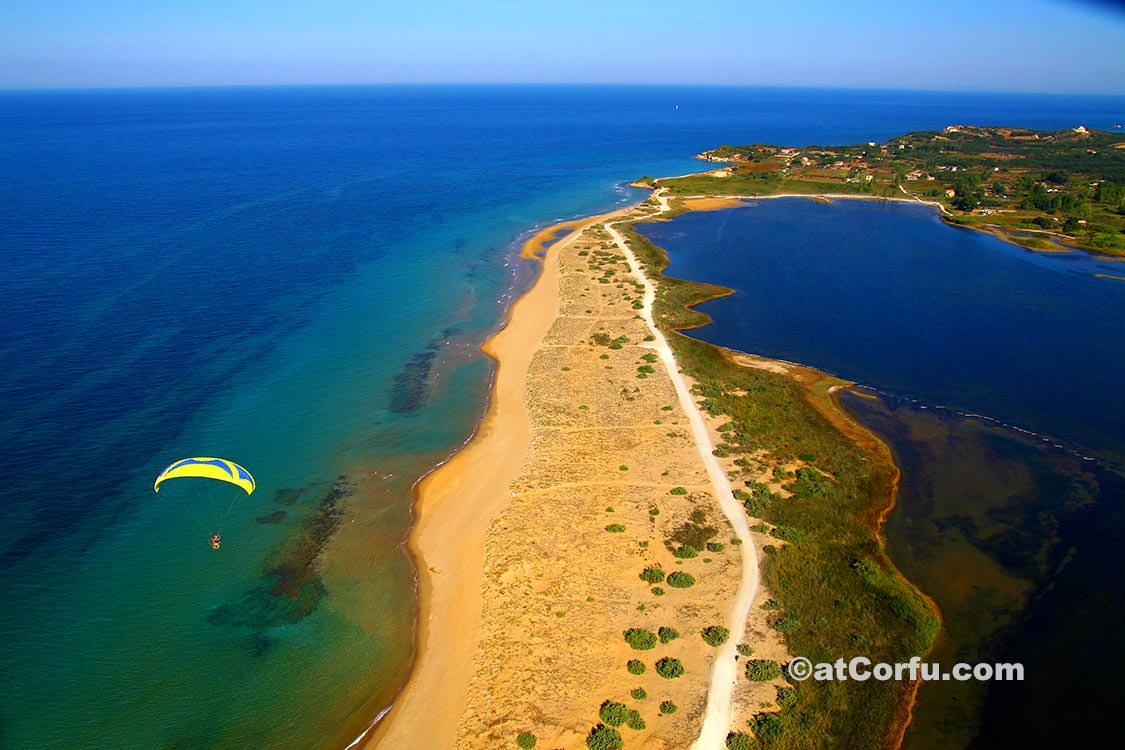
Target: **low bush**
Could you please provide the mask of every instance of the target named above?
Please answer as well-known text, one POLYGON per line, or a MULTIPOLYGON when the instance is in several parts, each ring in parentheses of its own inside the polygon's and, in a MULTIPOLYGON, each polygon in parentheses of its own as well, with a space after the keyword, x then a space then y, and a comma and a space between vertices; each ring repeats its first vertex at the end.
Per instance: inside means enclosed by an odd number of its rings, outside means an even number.
POLYGON ((774 628, 780 632, 787 633, 800 629, 800 619, 794 616, 787 615, 778 619, 774 624, 774 628))
POLYGON ((517 746, 523 750, 532 750, 536 747, 537 739, 535 735, 530 732, 521 732, 517 738, 517 746))
POLYGON ((779 739, 782 735, 784 726, 782 721, 779 717, 772 713, 760 713, 753 718, 751 723, 755 734, 759 741, 765 743, 779 739))
POLYGON ((687 495, 688 493, 687 488, 680 486, 672 488, 669 492, 669 494, 674 495, 687 495))
POLYGON ((729 631, 726 627, 712 625, 707 627, 702 630, 701 635, 704 641, 710 646, 717 647, 723 644, 729 638, 729 631))
POLYGON ((649 650, 655 647, 657 643, 657 635, 647 629, 639 628, 631 628, 623 632, 624 639, 634 650, 649 650))
POLYGON ((780 665, 776 661, 761 659, 752 659, 746 662, 745 669, 745 674, 748 680, 758 682, 763 682, 772 680, 780 677, 781 673, 780 665))
POLYGON ((629 711, 624 704, 609 700, 605 700, 601 705, 599 711, 599 718, 604 724, 615 727, 622 726, 628 719, 629 715, 629 711))
POLYGON ((752 750, 753 746, 753 740, 751 736, 741 732, 730 732, 727 737, 726 742, 727 750, 752 750))
POLYGON ((639 576, 641 580, 645 581, 651 584, 655 584, 663 582, 665 578, 664 570, 658 565, 645 567, 639 576))
POLYGON ((647 691, 639 687, 634 689, 630 693, 631 697, 635 700, 645 700, 647 697, 647 691))
POLYGON ((587 737, 586 743, 589 750, 620 750, 623 746, 623 741, 619 732, 615 729, 608 727, 603 724, 599 724, 592 728, 587 737))
POLYGON ((664 644, 668 643, 678 638, 680 634, 675 628, 662 626, 658 630, 658 636, 661 643, 664 644))
POLYGON ((612 533, 623 533, 625 530, 625 526, 616 523, 605 526, 605 531, 612 533))
POLYGON ((656 672, 662 677, 666 679, 674 679, 683 675, 685 671, 680 660, 670 657, 664 657, 656 662, 655 667, 656 672))
POLYGON ((644 674, 646 670, 646 665, 642 662, 638 660, 629 660, 627 663, 627 669, 631 674, 638 675, 644 674))
POLYGON ((674 714, 678 709, 677 705, 670 700, 665 700, 661 702, 659 709, 661 714, 674 714))
POLYGON ((694 547, 690 545, 683 545, 673 550, 673 556, 680 559, 692 559, 698 556, 698 550, 694 547))
POLYGON ((630 710, 626 724, 629 728, 638 731, 646 729, 646 724, 640 714, 635 710, 630 710))
POLYGON ((680 571, 676 571, 667 576, 666 582, 670 586, 676 588, 688 588, 692 586, 696 583, 695 579, 691 574, 680 571))

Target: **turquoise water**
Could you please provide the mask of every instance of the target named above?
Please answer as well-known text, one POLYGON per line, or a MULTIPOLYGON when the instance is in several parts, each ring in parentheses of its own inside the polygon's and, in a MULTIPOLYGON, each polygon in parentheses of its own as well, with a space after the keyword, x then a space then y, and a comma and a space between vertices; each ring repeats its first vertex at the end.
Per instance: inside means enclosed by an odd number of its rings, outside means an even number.
POLYGON ((512 259, 519 238, 535 226, 608 208, 638 197, 622 184, 642 174, 671 174, 698 169, 690 154, 724 141, 856 142, 965 120, 1052 126, 1111 117, 1117 104, 1109 99, 792 90, 635 88, 355 87, 0 94, 0 294, 9 324, 0 329, 0 432, 4 437, 0 594, 5 604, 0 630, 0 748, 339 748, 393 700, 410 664, 414 574, 401 545, 410 524, 410 488, 417 477, 467 439, 485 404, 490 367, 476 349, 532 270, 512 259), (151 493, 152 479, 170 461, 188 455, 220 455, 247 465, 259 481, 255 495, 223 510, 235 496, 185 485, 151 493), (206 536, 221 524, 224 549, 213 553, 206 536))

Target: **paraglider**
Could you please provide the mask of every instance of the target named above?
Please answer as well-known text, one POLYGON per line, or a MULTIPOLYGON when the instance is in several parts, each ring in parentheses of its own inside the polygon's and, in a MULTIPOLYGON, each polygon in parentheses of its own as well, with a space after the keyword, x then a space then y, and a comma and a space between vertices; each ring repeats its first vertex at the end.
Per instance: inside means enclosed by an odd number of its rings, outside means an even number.
MULTIPOLYGON (((182 459, 171 464, 158 475, 153 486, 154 492, 159 492, 162 484, 169 479, 192 478, 208 479, 228 483, 243 490, 247 496, 251 495, 256 487, 256 483, 252 475, 242 466, 226 459, 210 457, 195 457, 182 459)), ((217 532, 209 532, 211 549, 218 551, 221 547, 222 541, 221 534, 217 532)), ((233 505, 233 498, 229 505, 233 505)))

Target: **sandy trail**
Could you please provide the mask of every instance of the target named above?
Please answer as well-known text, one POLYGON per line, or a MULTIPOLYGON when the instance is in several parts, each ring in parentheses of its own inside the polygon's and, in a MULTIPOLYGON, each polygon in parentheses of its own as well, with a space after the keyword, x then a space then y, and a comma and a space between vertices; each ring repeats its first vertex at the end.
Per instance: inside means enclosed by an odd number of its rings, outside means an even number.
MULTIPOLYGON (((737 646, 742 640, 748 615, 759 586, 758 560, 750 530, 742 508, 735 498, 726 473, 713 453, 714 447, 709 430, 684 378, 664 335, 655 322, 653 314, 656 290, 623 236, 616 229, 617 222, 607 222, 604 227, 625 256, 632 273, 644 287, 642 315, 654 339, 649 346, 659 357, 671 379, 681 407, 688 419, 699 454, 709 476, 714 494, 741 543, 738 548, 741 556, 742 576, 728 616, 729 639, 719 648, 713 663, 706 707, 699 735, 691 750, 724 750, 733 715, 733 693, 738 677, 737 646)), ((660 208, 651 217, 669 211, 668 200, 662 188, 654 194, 660 208)))

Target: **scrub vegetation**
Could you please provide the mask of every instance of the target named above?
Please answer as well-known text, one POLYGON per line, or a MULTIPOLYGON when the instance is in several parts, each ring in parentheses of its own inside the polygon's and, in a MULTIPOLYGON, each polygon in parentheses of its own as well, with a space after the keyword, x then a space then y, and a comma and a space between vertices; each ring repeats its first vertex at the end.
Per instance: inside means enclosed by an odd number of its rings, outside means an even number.
POLYGON ((1081 126, 1057 131, 1039 131, 1019 128, 952 125, 941 131, 917 131, 881 143, 787 148, 772 145, 722 146, 704 153, 704 158, 729 161, 728 176, 722 179, 702 175, 656 181, 678 195, 850 194, 931 200, 942 204, 948 213, 943 216, 948 222, 992 232, 1031 249, 1057 249, 1059 243, 1104 254, 1125 255, 1125 137, 1119 132, 1091 130, 1081 126))

